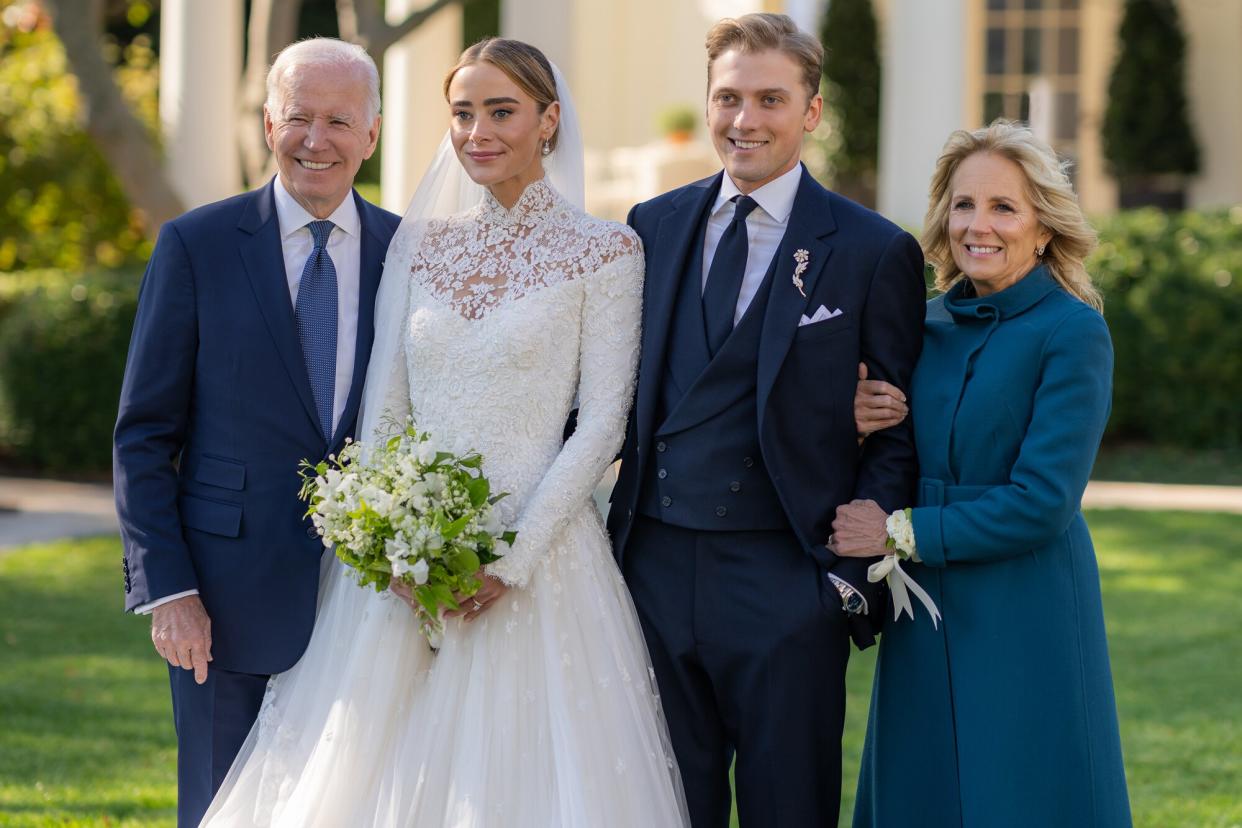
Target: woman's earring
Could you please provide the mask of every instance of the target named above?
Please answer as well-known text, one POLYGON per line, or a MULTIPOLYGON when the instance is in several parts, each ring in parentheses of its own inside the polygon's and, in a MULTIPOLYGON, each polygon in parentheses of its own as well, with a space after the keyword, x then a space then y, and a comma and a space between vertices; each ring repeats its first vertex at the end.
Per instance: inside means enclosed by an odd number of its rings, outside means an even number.
POLYGON ((1041 258, 1045 255, 1046 245, 1042 244, 1035 250, 1037 257, 1041 258))
POLYGON ((545 140, 543 144, 542 151, 542 156, 548 156, 553 151, 550 145, 550 141, 545 140))

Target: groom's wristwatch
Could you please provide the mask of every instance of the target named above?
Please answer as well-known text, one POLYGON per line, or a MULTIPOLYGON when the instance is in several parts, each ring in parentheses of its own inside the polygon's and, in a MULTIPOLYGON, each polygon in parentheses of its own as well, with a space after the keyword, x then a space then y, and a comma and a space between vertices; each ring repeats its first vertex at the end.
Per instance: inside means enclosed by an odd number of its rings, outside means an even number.
POLYGON ((843 580, 830 573, 827 575, 841 597, 843 611, 849 614, 865 614, 867 610, 866 600, 859 591, 843 580))

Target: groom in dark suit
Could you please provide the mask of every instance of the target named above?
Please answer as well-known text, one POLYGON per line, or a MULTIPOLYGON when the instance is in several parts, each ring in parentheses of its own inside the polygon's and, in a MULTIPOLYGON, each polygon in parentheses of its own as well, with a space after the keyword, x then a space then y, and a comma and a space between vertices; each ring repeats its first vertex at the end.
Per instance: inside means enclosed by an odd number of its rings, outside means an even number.
POLYGON ((365 202, 351 187, 360 165, 376 148, 379 128, 379 81, 375 65, 359 46, 318 38, 285 49, 271 68, 264 126, 280 172, 260 190, 197 209, 163 226, 143 282, 115 429, 114 479, 123 540, 126 610, 152 614, 152 643, 169 665, 178 748, 178 824, 196 827, 255 720, 269 675, 292 667, 307 646, 314 620, 322 545, 298 498, 298 463, 303 457, 314 462, 340 449, 356 420, 373 334, 373 306, 385 252, 400 218, 365 202))
POLYGON ((709 65, 708 126, 725 171, 635 207, 628 220, 644 241, 647 264, 640 377, 608 524, 644 629, 695 828, 724 828, 730 812, 729 768, 734 759, 740 823, 749 826, 836 826, 839 808, 845 671, 851 635, 861 648, 872 643, 883 597, 866 576, 867 561, 837 558, 826 546, 837 506, 864 497, 892 510, 910 501, 917 472, 909 421, 857 443, 852 407, 860 361, 876 376, 907 388, 921 345, 924 304, 923 257, 915 240, 885 219, 819 186, 800 163, 802 137, 819 123, 822 46, 783 15, 754 14, 716 24, 707 37, 709 65))

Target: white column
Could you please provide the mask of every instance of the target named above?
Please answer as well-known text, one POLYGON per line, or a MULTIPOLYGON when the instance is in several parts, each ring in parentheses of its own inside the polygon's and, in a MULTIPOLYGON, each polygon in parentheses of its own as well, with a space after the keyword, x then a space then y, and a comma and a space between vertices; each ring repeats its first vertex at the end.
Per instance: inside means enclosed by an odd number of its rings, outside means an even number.
POLYGON ((879 210, 890 219, 906 226, 920 226, 927 208, 927 187, 937 158, 949 133, 965 125, 965 108, 967 32, 966 0, 891 0, 882 52, 883 68, 878 197, 879 210))
POLYGON ((574 53, 574 33, 578 15, 575 0, 501 0, 501 32, 502 36, 527 42, 539 48, 551 61, 555 63, 572 85, 575 76, 574 53))
MULTIPOLYGON (((394 212, 403 213, 449 125, 449 111, 442 92, 442 79, 461 53, 462 17, 458 6, 452 5, 443 9, 402 40, 387 49, 384 56, 381 183, 381 205, 394 212)), ((423 4, 420 0, 388 0, 385 13, 391 22, 398 21, 423 4)))
POLYGON ((1242 38, 1242 2, 1180 2, 1183 29, 1187 38, 1187 92, 1190 104, 1189 116, 1200 148, 1200 171, 1189 186, 1189 206, 1201 208, 1227 206, 1242 203, 1242 106, 1238 105, 1238 83, 1242 76, 1242 51, 1238 48, 1242 38))
POLYGON ((242 43, 244 31, 242 0, 164 0, 161 6, 161 45, 159 111, 164 137, 166 162, 170 181, 187 209, 237 194, 241 186, 240 158, 236 143, 237 93, 242 65, 242 43))

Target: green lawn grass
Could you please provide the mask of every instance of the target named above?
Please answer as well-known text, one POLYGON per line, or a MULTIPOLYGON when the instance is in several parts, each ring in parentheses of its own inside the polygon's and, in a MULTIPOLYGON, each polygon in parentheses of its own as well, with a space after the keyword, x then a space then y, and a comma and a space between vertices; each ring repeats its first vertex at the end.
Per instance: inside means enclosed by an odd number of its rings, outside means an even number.
MULTIPOLYGON (((120 614, 120 552, 115 538, 37 546, 0 554, 0 826, 170 826, 174 824, 175 754, 165 670, 150 650, 146 624, 120 614)), ((1135 824, 1141 828, 1239 828, 1242 824, 1242 551, 1242 516, 1097 510, 1087 515, 1099 549, 1117 694, 1135 824)), ((850 667, 842 825, 848 825, 874 661, 872 650, 853 656, 850 667)))

